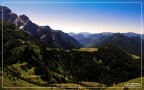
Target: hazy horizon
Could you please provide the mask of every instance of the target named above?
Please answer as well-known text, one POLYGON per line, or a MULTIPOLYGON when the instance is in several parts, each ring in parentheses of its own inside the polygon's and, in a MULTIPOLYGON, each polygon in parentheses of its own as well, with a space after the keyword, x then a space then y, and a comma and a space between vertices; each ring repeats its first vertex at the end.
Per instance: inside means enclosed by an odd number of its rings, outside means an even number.
POLYGON ((16 14, 20 15, 24 14, 29 17, 30 20, 34 23, 38 24, 39 26, 43 26, 47 25, 51 27, 52 29, 57 30, 61 30, 66 33, 72 32, 76 33, 83 32, 95 33, 108 32, 119 32, 121 33, 132 32, 141 34, 141 3, 5 3, 7 2, 3 3, 3 6, 6 6, 12 10, 12 12, 16 13, 16 14))
POLYGON ((76 33, 74 34, 85 33, 93 34, 106 33, 131 33, 140 34, 144 34, 144 33, 140 33, 130 32, 100 32, 96 33, 84 32, 77 32, 79 33, 71 32, 66 32, 69 33, 76 33))

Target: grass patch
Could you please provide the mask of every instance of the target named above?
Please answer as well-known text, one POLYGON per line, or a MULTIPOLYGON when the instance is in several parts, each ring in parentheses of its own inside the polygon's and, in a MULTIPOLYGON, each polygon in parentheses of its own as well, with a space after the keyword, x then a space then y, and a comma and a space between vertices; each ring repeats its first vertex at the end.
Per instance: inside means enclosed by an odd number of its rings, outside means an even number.
MULTIPOLYGON (((0 85, 0 90, 64 90, 63 88, 55 88, 57 87, 53 88, 49 87, 51 88, 47 87, 41 87, 27 82, 22 80, 18 80, 14 81, 7 78, 8 77, 3 77, 4 83, 3 81, 4 87, 8 87, 6 88, 2 88, 2 86, 1 86, 0 85), (24 88, 21 88, 22 87, 24 88)), ((2 82, 1 82, 2 80, 2 76, 0 76, 0 84, 2 85, 2 82)), ((68 90, 66 88, 65 90, 68 90)))
POLYGON ((133 59, 140 59, 140 57, 135 55, 131 55, 133 59))
POLYGON ((21 77, 23 77, 33 80, 34 82, 47 83, 41 79, 40 76, 41 75, 35 75, 34 71, 35 67, 33 67, 29 69, 28 68, 26 72, 25 70, 21 68, 21 65, 26 65, 28 63, 22 63, 20 64, 19 63, 11 65, 14 67, 19 71, 20 71, 21 75, 21 77))
POLYGON ((82 85, 73 83, 63 83, 61 84, 52 84, 53 86, 60 87, 73 88, 77 88, 80 87, 78 88, 84 87, 82 85))
POLYGON ((135 84, 137 85, 141 84, 141 78, 138 78, 124 82, 116 85, 108 88, 104 90, 144 90, 144 76, 142 79, 143 82, 142 85, 143 87, 141 89, 141 86, 135 86, 134 88, 131 86, 130 85, 133 85, 133 83, 137 83, 135 84), (129 85, 129 86, 130 87, 126 86, 127 85, 129 85), (121 88, 116 88, 119 87, 121 88))
POLYGON ((78 49, 73 49, 75 50, 82 51, 86 51, 91 52, 98 51, 98 48, 82 48, 78 49))
POLYGON ((106 85, 94 82, 81 82, 79 83, 83 86, 90 87, 105 87, 106 85))

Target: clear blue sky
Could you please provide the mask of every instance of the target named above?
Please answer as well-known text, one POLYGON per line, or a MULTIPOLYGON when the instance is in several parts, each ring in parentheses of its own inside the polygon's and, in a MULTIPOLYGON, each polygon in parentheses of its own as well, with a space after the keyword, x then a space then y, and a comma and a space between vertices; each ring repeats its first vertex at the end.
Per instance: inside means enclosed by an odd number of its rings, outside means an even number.
MULTIPOLYGON (((83 32, 97 33, 102 32, 132 32, 141 33, 141 4, 139 3, 3 3, 3 5, 8 7, 15 13, 19 15, 24 14, 28 16, 33 22, 39 25, 48 25, 52 28, 56 30, 61 30, 65 32, 76 32, 74 33, 83 32)), ((2 0, 1 2, 50 2, 99 2, 141 2, 144 0, 60 0, 11 0, 2 0)))

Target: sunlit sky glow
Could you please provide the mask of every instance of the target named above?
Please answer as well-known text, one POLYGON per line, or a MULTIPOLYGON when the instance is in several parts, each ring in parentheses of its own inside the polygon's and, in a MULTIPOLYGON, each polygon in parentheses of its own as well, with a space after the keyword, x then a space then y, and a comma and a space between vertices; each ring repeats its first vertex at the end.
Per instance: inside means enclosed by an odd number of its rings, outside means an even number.
MULTIPOLYGON (((28 16, 30 20, 39 25, 48 25, 53 29, 57 30, 61 30, 67 33, 68 32, 76 32, 74 33, 83 32, 97 33, 102 32, 130 32, 141 33, 141 3, 3 3, 3 6, 6 6, 12 10, 12 12, 16 13, 16 14, 20 15, 24 14, 28 16)), ((40 2, 45 2, 45 0, 41 0, 40 2)), ((67 1, 71 1, 72 2, 71 0, 67 0, 67 1)), ((9 0, 5 0, 5 2, 7 1, 9 0)))

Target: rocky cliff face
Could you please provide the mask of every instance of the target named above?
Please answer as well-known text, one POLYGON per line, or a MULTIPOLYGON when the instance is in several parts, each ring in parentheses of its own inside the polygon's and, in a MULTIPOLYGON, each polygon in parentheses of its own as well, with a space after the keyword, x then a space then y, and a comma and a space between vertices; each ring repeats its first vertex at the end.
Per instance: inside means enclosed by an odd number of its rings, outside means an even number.
POLYGON ((82 47, 82 45, 76 40, 72 37, 68 35, 69 34, 63 32, 59 30, 53 30, 48 26, 39 26, 31 21, 26 15, 19 15, 19 16, 11 11, 10 9, 4 6, 0 6, 0 13, 4 12, 3 13, 3 17, 1 14, 0 17, 10 22, 15 24, 18 27, 25 32, 29 33, 31 35, 36 38, 40 39, 41 41, 42 42, 48 45, 54 44, 56 47, 65 49, 76 48, 82 47))

